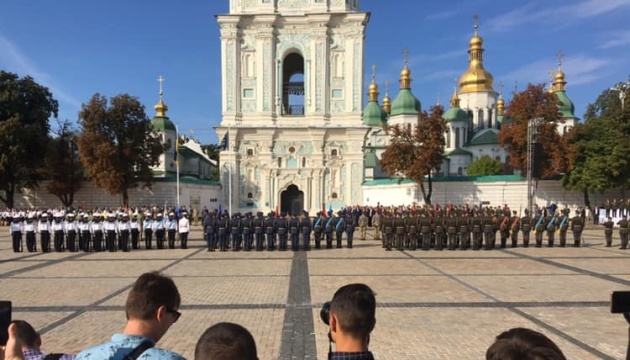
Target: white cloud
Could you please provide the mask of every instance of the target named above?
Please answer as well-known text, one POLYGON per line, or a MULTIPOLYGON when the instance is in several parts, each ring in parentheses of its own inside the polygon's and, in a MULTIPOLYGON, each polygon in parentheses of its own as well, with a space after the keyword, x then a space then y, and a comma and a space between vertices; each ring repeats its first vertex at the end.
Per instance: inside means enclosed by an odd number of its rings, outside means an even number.
POLYGON ((598 48, 602 49, 606 49, 628 45, 630 45, 630 30, 625 31, 613 33, 607 36, 607 40, 602 43, 598 48))
POLYGON ((533 1, 522 7, 508 12, 492 19, 485 26, 491 31, 508 30, 528 23, 535 22, 550 24, 561 26, 574 21, 594 17, 620 9, 620 8, 630 6, 630 0, 582 0, 578 2, 563 6, 555 6, 543 1, 533 1), (553 20, 562 19, 561 23, 553 20))
POLYGON ((39 83, 49 88, 55 98, 77 109, 81 107, 81 102, 68 93, 56 86, 51 76, 40 70, 38 66, 15 44, 7 38, 0 34, 0 68, 10 72, 16 73, 22 76, 31 76, 39 83))
MULTIPOLYGON (((562 69, 566 75, 566 80, 570 86, 590 83, 602 77, 602 69, 613 63, 610 59, 590 57, 583 55, 564 58, 562 69)), ((535 83, 533 84, 544 83, 549 83, 549 73, 550 69, 557 71, 557 63, 552 59, 544 59, 523 66, 512 71, 500 77, 509 81, 517 80, 519 84, 535 83)))

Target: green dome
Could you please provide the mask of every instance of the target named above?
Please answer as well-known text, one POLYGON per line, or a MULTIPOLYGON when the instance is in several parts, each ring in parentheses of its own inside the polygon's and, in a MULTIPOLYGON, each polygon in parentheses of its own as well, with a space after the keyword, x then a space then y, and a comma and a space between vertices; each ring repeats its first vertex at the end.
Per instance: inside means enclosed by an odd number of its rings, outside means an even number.
POLYGON ((167 117, 155 116, 151 121, 152 126, 154 130, 160 132, 171 131, 176 132, 176 128, 173 122, 167 117))
POLYGON ((391 116, 402 115, 417 115, 421 110, 421 106, 420 102, 412 93, 410 89, 401 89, 395 100, 393 101, 392 105, 391 116))
POLYGON ((363 123, 368 126, 375 127, 379 127, 387 124, 387 113, 379 106, 377 102, 369 101, 363 113, 363 123))
POLYGON ((561 113, 561 117, 565 119, 568 118, 576 118, 574 113, 575 109, 573 102, 567 96, 565 91, 559 91, 555 93, 557 97, 561 104, 559 106, 559 112, 561 113))
POLYGON ((468 121, 468 116, 466 112, 460 108, 458 107, 452 107, 446 111, 443 116, 443 119, 447 122, 454 122, 461 121, 463 122, 468 121))

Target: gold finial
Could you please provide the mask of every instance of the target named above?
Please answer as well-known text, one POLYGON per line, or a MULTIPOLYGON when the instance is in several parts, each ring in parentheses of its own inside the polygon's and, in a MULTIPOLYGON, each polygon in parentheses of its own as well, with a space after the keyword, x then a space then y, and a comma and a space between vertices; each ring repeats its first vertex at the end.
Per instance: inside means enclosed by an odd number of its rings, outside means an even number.
POLYGON ((498 116, 502 116, 504 115, 505 107, 505 102, 502 96, 504 86, 504 82, 499 82, 498 87, 499 85, 499 98, 497 102, 497 114, 498 116))
POLYGON ((554 77, 555 73, 554 69, 550 69, 548 72, 549 78, 550 78, 548 90, 548 93, 553 93, 555 89, 554 82, 554 77))
POLYGON ((389 82, 387 79, 385 82, 385 86, 386 90, 385 95, 383 99, 383 103, 382 107, 385 112, 389 115, 391 112, 391 101, 388 92, 389 86, 389 82))
POLYGON ((156 116, 159 117, 165 117, 166 115, 166 111, 169 109, 163 101, 163 83, 165 79, 160 75, 158 78, 159 86, 159 102, 153 107, 156 111, 156 116))
POLYGON ((460 107, 460 99, 457 92, 458 79, 455 79, 454 90, 452 97, 450 102, 451 108, 456 108, 460 107))
POLYGON ((368 93, 369 101, 372 102, 378 102, 378 95, 379 95, 378 91, 378 87, 375 81, 376 65, 372 65, 372 81, 369 87, 368 93))
POLYGON ((562 69, 563 59, 564 55, 562 51, 559 51, 556 56, 558 59, 558 70, 555 75, 553 83, 553 91, 556 92, 560 92, 565 91, 565 86, 566 84, 564 71, 563 73, 562 69))
POLYGON ((474 14, 473 17, 474 23, 474 27, 475 35, 477 35, 478 25, 479 16, 478 14, 474 14))
POLYGON ((556 55, 556 56, 558 59, 558 70, 561 71, 563 59, 564 55, 562 51, 559 51, 556 55))
POLYGON ((403 52, 404 58, 404 67, 400 74, 400 89, 410 89, 411 87, 411 82, 410 71, 408 67, 408 58, 409 52, 407 48, 405 48, 403 52))

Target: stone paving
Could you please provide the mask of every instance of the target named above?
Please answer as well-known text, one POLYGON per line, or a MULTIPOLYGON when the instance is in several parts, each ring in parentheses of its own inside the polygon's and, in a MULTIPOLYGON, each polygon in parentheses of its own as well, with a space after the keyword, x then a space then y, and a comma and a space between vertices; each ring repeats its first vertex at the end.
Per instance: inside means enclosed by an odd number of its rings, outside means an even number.
POLYGON ((0 234, 0 298, 13 301, 14 317, 28 320, 43 333, 44 351, 76 353, 86 347, 105 341, 125 325, 124 304, 127 293, 136 277, 144 271, 159 270, 173 277, 182 295, 182 316, 158 345, 192 358, 196 340, 208 326, 221 321, 237 322, 249 328, 257 342, 260 359, 327 359, 327 327, 319 320, 319 310, 339 286, 352 282, 365 282, 377 292, 377 324, 371 338, 371 349, 379 359, 481 359, 497 334, 511 327, 522 326, 542 331, 555 341, 570 359, 620 359, 624 357, 628 340, 626 323, 621 316, 609 313, 610 292, 630 288, 630 250, 603 247, 603 230, 593 229, 584 232, 589 246, 582 248, 523 248, 489 251, 384 251, 376 240, 356 241, 354 249, 313 250, 309 252, 205 252, 199 228, 193 230, 188 250, 141 250, 128 253, 12 253, 7 228, 0 234))

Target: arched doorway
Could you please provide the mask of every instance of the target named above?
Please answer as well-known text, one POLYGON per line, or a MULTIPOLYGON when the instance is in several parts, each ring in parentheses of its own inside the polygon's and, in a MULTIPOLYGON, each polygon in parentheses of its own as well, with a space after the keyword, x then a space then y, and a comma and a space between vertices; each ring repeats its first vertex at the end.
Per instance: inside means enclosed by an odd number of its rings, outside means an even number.
POLYGON ((291 215, 299 215, 302 213, 304 206, 304 193, 295 185, 289 185, 286 190, 281 192, 281 199, 280 203, 281 207, 281 211, 291 215))

